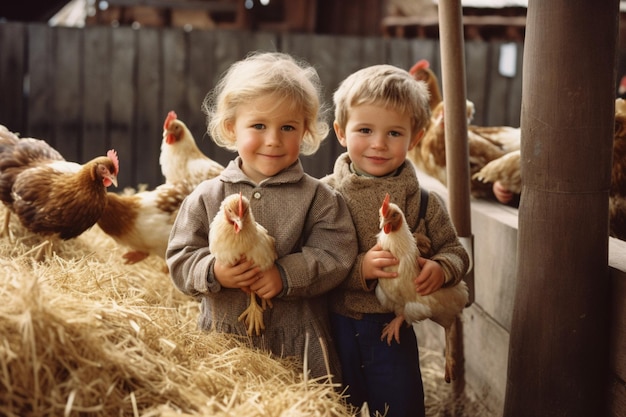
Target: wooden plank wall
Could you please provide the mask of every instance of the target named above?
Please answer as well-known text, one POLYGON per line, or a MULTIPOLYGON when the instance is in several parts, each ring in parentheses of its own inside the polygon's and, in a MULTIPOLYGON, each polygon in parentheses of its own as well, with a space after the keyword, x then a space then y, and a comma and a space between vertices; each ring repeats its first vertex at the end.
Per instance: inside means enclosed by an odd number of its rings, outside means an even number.
MULTIPOLYGON (((306 60, 317 68, 323 83, 328 107, 332 111, 332 93, 342 79, 357 69, 373 64, 388 63, 407 69, 419 59, 427 58, 437 74, 441 73, 438 41, 422 39, 387 39, 380 37, 341 37, 322 35, 228 31, 185 31, 181 29, 110 27, 63 28, 37 24, 2 22, 0 28, 0 122, 20 134, 46 140, 61 152, 66 159, 82 163, 113 148, 118 151, 120 160, 120 188, 145 184, 150 188, 160 185, 162 178, 158 162, 163 122, 168 111, 175 110, 181 120, 187 123, 200 147, 206 154, 224 164, 235 155, 214 145, 205 132, 206 121, 200 107, 203 99, 229 65, 255 50, 287 52, 306 60)), ((499 43, 478 42, 466 44, 467 97, 476 104, 475 124, 520 126, 522 45, 518 45, 517 75, 511 79, 498 74, 499 43)), ((316 155, 303 158, 304 168, 318 178, 331 172, 335 158, 342 151, 332 132, 316 155)))

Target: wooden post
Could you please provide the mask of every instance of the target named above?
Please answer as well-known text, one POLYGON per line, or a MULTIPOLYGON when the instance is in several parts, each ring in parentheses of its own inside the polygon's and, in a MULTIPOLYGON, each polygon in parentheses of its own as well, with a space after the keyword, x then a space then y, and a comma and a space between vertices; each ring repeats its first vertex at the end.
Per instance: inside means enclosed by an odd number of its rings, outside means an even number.
MULTIPOLYGON (((446 120, 445 129, 446 163, 447 185, 449 193, 449 210, 451 219, 462 242, 468 251, 473 264, 473 243, 471 227, 469 161, 466 102, 465 65, 461 0, 439 1, 439 15, 440 47, 442 63, 442 86, 446 120)), ((457 318, 453 325, 450 341, 446 340, 447 346, 456 362, 456 379, 453 392, 458 395, 463 392, 465 385, 464 371, 463 328, 461 319, 457 318)), ((465 277, 473 299, 473 266, 465 277)))
POLYGON ((445 127, 447 187, 449 191, 450 200, 449 207, 450 215, 460 237, 471 237, 470 196, 469 186, 470 182, 468 157, 466 95, 464 49, 462 18, 460 0, 439 1, 440 39, 440 45, 442 65, 442 86, 446 120, 445 127))
POLYGON ((511 417, 557 416, 580 417, 608 415, 609 333, 608 208, 613 130, 615 72, 618 19, 618 1, 595 2, 551 0, 530 0, 528 9, 523 71, 521 168, 523 184, 519 214, 517 285, 510 335, 508 371, 504 416, 511 417))

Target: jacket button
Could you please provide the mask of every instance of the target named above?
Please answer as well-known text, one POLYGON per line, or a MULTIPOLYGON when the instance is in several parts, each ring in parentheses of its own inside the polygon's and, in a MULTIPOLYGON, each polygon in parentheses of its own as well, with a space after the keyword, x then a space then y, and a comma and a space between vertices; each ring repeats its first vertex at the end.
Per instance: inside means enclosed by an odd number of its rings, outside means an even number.
POLYGON ((261 193, 259 192, 255 192, 253 195, 254 198, 256 199, 260 199, 261 195, 261 193))

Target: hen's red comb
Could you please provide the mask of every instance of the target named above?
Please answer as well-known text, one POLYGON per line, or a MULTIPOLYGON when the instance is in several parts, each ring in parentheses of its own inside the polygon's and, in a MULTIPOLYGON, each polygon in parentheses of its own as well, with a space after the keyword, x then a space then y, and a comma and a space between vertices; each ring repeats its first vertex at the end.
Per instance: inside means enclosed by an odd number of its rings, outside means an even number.
POLYGON ((164 130, 166 130, 168 129, 170 124, 172 121, 177 119, 177 115, 174 111, 170 111, 167 116, 164 123, 164 130))
POLYGON ((242 196, 242 192, 240 192, 239 195, 239 214, 238 212, 240 219, 243 215, 243 205, 242 196))
POLYGON ((381 211, 381 212, 383 216, 386 216, 389 208, 390 199, 390 195, 387 193, 382 204, 381 211))
POLYGON ((117 175, 119 171, 119 160, 117 154, 117 152, 113 149, 112 149, 107 152, 107 157, 112 160, 113 163, 115 167, 115 175, 117 175))
POLYGON ((413 75, 419 70, 421 69, 425 69, 429 68, 429 61, 425 59, 420 59, 417 63, 413 65, 409 71, 410 74, 413 75))

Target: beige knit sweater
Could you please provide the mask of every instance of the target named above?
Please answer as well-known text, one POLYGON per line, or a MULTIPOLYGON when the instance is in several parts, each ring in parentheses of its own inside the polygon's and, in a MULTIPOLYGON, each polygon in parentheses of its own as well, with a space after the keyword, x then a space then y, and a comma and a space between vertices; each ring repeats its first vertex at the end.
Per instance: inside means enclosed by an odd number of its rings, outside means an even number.
POLYGON ((349 154, 343 153, 337 160, 334 167, 334 172, 321 180, 342 194, 348 206, 357 232, 359 252, 357 259, 347 279, 331 293, 331 311, 360 320, 363 313, 380 313, 389 312, 379 303, 374 291, 377 280, 365 281, 361 274, 361 265, 364 254, 376 244, 379 227, 379 209, 386 193, 390 194, 391 198, 404 212, 409 226, 419 240, 419 235, 426 235, 430 240, 430 252, 422 255, 438 262, 443 268, 447 286, 455 285, 463 278, 469 266, 469 256, 460 242, 443 202, 437 194, 430 191, 425 219, 418 220, 421 201, 420 187, 414 167, 407 161, 400 167, 394 176, 379 178, 361 176, 351 172, 349 154))

